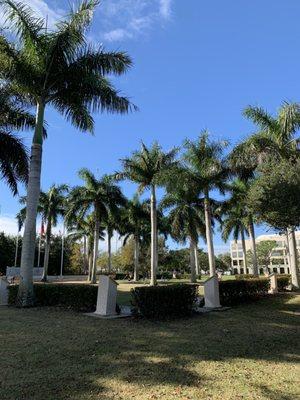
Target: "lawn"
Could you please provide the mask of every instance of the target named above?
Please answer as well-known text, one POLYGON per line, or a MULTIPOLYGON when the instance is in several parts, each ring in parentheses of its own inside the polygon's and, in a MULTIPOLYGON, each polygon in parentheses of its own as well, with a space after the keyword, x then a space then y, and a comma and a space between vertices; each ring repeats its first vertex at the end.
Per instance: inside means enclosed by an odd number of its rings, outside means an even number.
POLYGON ((299 365, 299 317, 300 295, 282 295, 275 298, 264 299, 254 304, 241 306, 224 312, 212 313, 188 319, 164 322, 125 319, 113 320, 103 320, 72 312, 53 309, 28 309, 0 308, 0 326, 1 346, 0 369, 1 373, 0 400, 51 400, 72 399, 76 400, 115 399, 218 399, 227 400, 242 399, 295 400, 298 394, 300 370, 299 365))

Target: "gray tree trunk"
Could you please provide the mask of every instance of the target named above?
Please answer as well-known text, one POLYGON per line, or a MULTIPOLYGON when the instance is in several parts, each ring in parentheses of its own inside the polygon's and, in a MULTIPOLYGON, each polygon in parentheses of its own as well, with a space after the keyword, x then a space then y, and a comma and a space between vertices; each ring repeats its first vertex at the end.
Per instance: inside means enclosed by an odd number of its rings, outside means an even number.
POLYGON ((196 241, 195 244, 195 265, 197 278, 199 278, 201 274, 199 263, 198 250, 198 245, 196 241))
POLYGON ((211 212, 209 194, 208 192, 205 193, 204 206, 205 215, 206 233, 206 237, 208 252, 209 268, 210 276, 214 276, 216 272, 215 263, 214 247, 213 242, 213 238, 211 220, 211 212))
POLYGON ((134 280, 136 283, 139 279, 139 238, 136 234, 134 237, 134 280))
POLYGON ((91 283, 96 283, 97 262, 98 256, 98 249, 99 239, 100 223, 98 218, 97 217, 95 222, 94 237, 94 243, 93 258, 93 262, 91 276, 91 283))
POLYGON ((44 257, 43 272, 42 281, 45 282, 47 281, 48 272, 49 258, 50 249, 51 233, 51 218, 48 218, 47 223, 46 233, 45 238, 45 248, 44 257))
POLYGON ((252 262, 253 266, 252 267, 253 271, 253 275, 258 276, 258 266, 256 248, 256 244, 254 226, 252 219, 249 225, 249 234, 251 242, 252 258, 252 262))
POLYGON ((108 273, 111 273, 111 236, 110 232, 107 233, 108 237, 108 273))
POLYGON ((196 249, 195 241, 192 239, 190 239, 190 268, 191 270, 190 279, 192 283, 196 283, 196 270, 195 253, 195 247, 196 249))
POLYGON ((29 176, 27 188, 26 205, 26 217, 22 245, 20 273, 20 282, 18 291, 17 302, 18 305, 24 307, 32 306, 34 302, 33 281, 33 273, 35 249, 36 231, 36 224, 37 210, 40 193, 40 184, 42 160, 42 151, 44 112, 45 108, 43 104, 38 104, 36 116, 36 124, 31 151, 29 171, 29 176))
POLYGON ((157 249, 157 219, 156 200, 155 185, 152 185, 151 188, 151 200, 150 198, 151 204, 151 274, 150 285, 154 286, 155 285, 157 284, 157 279, 156 277, 158 260, 157 249))
POLYGON ((246 251, 245 236, 244 230, 245 229, 241 228, 241 236, 242 248, 243 256, 244 270, 246 275, 247 273, 247 269, 248 265, 247 260, 247 255, 246 251))
POLYGON ((88 273, 88 247, 86 235, 84 235, 83 238, 83 263, 84 261, 83 270, 84 274, 88 273))
POLYGON ((89 266, 88 267, 88 282, 91 282, 92 277, 93 261, 93 253, 91 250, 90 253, 88 257, 89 266))
POLYGON ((296 243, 295 233, 294 229, 289 229, 289 235, 288 233, 289 238, 290 256, 291 261, 290 268, 292 283, 292 287, 296 289, 299 289, 299 282, 300 282, 299 278, 299 274, 298 257, 296 243))

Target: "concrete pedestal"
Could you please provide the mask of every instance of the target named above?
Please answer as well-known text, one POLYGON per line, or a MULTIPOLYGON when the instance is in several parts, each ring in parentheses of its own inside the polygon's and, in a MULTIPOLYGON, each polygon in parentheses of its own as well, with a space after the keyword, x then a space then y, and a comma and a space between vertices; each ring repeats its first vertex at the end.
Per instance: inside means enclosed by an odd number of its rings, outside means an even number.
POLYGON ((270 288, 269 292, 270 294, 274 294, 278 293, 278 292, 277 275, 273 273, 269 275, 270 283, 270 288))
POLYGON ((9 283, 5 277, 1 277, 3 278, 0 278, 0 305, 8 305, 8 289, 9 283))
POLYGON ((217 276, 213 276, 204 282, 204 292, 205 304, 205 308, 219 308, 221 307, 220 303, 219 290, 219 284, 217 276))
POLYGON ((97 301, 97 307, 95 313, 100 316, 107 317, 112 316, 117 314, 116 312, 117 284, 113 279, 105 275, 100 275, 99 281, 97 301))

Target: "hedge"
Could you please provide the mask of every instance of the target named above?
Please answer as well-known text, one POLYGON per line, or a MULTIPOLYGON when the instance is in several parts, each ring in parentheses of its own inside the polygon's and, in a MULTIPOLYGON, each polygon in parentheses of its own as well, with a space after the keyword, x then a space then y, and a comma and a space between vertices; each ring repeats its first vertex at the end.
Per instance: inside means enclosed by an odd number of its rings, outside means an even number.
POLYGON ((175 284, 173 285, 138 287, 131 290, 133 301, 133 305, 142 316, 151 319, 161 319, 183 317, 191 315, 198 293, 198 285, 192 284, 175 284))
POLYGON ((235 305, 252 300, 254 300, 262 296, 267 295, 270 287, 270 282, 268 278, 257 278, 255 279, 234 280, 222 281, 219 282, 220 302, 222 306, 230 306, 235 305))
MULTIPOLYGON (((36 283, 34 286, 35 302, 36 306, 54 306, 66 308, 78 311, 90 312, 95 311, 96 307, 98 286, 85 284, 69 284, 47 283, 36 283)), ((10 305, 15 305, 18 288, 18 285, 11 285, 9 288, 9 296, 8 301, 10 305)))
POLYGON ((286 274, 281 274, 283 275, 277 275, 277 279, 278 291, 285 291, 290 284, 291 282, 291 276, 286 274))
POLYGON ((237 280, 258 279, 256 275, 252 274, 237 274, 239 275, 235 275, 235 279, 237 280))

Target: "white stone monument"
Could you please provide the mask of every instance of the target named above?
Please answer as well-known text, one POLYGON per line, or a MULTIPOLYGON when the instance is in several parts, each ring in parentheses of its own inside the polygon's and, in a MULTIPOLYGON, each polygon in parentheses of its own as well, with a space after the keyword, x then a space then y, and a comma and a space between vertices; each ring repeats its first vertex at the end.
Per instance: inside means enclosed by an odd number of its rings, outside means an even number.
POLYGON ((274 294, 278 293, 278 292, 277 275, 273 273, 269 275, 270 283, 270 288, 269 292, 270 294, 274 294))
POLYGON ((1 277, 0 280, 0 305, 8 305, 8 289, 9 283, 6 278, 7 277, 1 277))
POLYGON ((213 276, 204 282, 204 290, 205 308, 219 308, 221 307, 220 303, 219 290, 219 284, 217 276, 213 276))
POLYGON ((107 317, 116 315, 116 307, 117 287, 118 283, 108 276, 104 275, 100 275, 98 289, 97 303, 97 307, 95 313, 100 316, 107 317))

